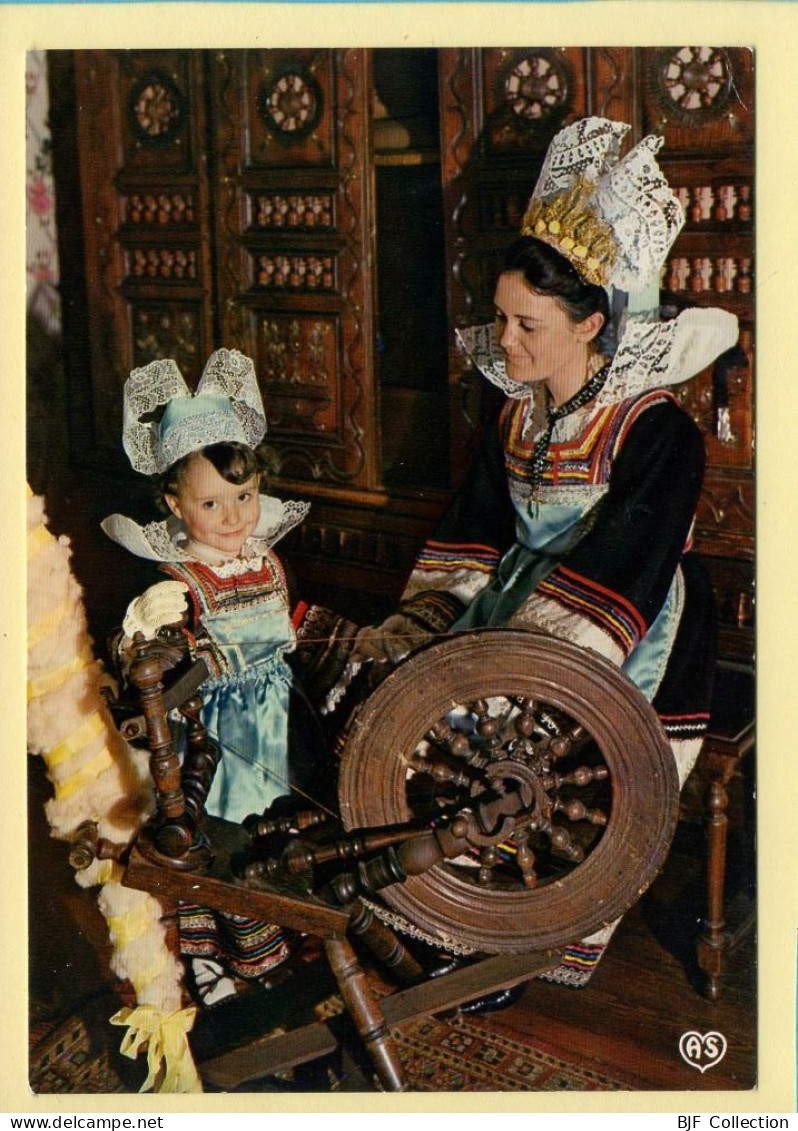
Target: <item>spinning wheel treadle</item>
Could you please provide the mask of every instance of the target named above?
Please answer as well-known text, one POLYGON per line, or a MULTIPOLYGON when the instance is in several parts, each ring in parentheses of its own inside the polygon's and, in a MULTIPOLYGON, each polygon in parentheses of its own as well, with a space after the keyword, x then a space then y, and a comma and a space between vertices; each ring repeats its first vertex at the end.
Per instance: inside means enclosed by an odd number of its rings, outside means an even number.
POLYGON ((594 653, 540 634, 504 629, 464 634, 426 648, 389 676, 356 713, 347 731, 339 779, 341 815, 346 830, 405 825, 448 827, 467 840, 467 851, 384 889, 380 896, 392 911, 435 940, 451 939, 482 952, 495 954, 553 949, 590 934, 628 909, 658 874, 670 845, 678 815, 678 782, 673 755, 655 712, 632 683, 618 669, 594 653))

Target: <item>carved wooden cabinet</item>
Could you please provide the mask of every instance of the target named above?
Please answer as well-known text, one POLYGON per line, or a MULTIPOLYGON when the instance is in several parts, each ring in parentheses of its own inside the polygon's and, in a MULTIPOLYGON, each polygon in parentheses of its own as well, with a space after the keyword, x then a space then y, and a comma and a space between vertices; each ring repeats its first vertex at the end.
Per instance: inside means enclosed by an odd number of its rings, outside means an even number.
POLYGON ((714 570, 725 654, 745 658, 752 650, 753 478, 753 63, 750 51, 715 48, 529 48, 52 52, 51 87, 58 92, 54 135, 64 280, 64 318, 75 462, 98 474, 128 475, 120 449, 121 389, 130 368, 173 355, 191 383, 215 346, 237 347, 254 358, 268 414, 268 456, 275 492, 312 500, 312 512, 287 549, 304 586, 364 616, 395 599, 413 556, 456 486, 473 451, 485 390, 463 371, 452 342, 454 326, 491 317, 494 278, 506 244, 516 232, 550 138, 563 124, 591 113, 630 121, 635 140, 651 131, 665 134, 662 163, 689 217, 662 275, 665 313, 687 303, 724 305, 740 316, 742 354, 691 381, 679 394, 705 433, 710 464, 696 539, 714 570))

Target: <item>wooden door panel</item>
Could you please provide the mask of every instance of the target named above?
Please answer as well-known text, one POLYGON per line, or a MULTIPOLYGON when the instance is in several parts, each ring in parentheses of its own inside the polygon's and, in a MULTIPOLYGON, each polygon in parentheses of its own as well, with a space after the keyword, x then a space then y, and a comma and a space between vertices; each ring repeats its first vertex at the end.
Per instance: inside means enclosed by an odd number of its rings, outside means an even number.
POLYGON ((368 154, 370 122, 368 77, 362 50, 284 50, 217 52, 212 59, 212 95, 218 118, 215 235, 220 322, 223 339, 255 357, 269 421, 268 454, 276 477, 307 482, 309 494, 319 480, 369 489, 377 486, 378 437, 372 339, 368 154))
POLYGON ((86 282, 89 313, 88 349, 91 362, 81 380, 86 382, 95 436, 87 459, 114 466, 123 461, 119 441, 122 417, 122 388, 131 369, 160 357, 175 357, 188 382, 195 382, 212 347, 211 277, 208 241, 202 237, 202 217, 208 212, 208 189, 204 165, 205 123, 202 67, 200 53, 180 51, 75 52, 75 78, 78 106, 78 160, 80 165, 86 282))

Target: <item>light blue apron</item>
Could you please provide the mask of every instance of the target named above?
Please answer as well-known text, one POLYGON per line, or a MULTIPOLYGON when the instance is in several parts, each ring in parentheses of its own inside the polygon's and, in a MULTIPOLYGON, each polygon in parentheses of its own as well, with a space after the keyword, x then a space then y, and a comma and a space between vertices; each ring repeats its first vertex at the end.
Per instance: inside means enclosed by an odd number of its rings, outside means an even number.
MULTIPOLYGON (((456 632, 477 628, 504 625, 538 586, 559 564, 588 531, 593 515, 579 504, 521 502, 514 500, 517 512, 516 542, 503 557, 491 582, 476 597, 449 631, 456 632)), ((662 608, 645 636, 623 664, 622 668, 650 702, 659 685, 672 641, 670 619, 676 604, 674 581, 662 608)))
POLYGON ((288 757, 288 713, 292 672, 282 653, 295 638, 282 593, 272 593, 240 610, 202 613, 202 623, 228 664, 228 674, 210 678, 203 686, 204 703, 200 719, 223 750, 207 803, 207 812, 238 823, 251 813, 260 813, 279 796, 289 792, 288 757))

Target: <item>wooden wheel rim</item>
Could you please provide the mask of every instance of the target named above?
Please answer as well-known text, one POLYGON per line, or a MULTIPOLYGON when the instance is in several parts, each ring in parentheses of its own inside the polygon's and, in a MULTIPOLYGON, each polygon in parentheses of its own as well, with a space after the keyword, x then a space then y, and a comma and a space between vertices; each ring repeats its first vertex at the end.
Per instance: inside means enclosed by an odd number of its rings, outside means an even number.
POLYGON ((388 906, 430 935, 493 953, 553 948, 586 937, 623 914, 645 890, 663 865, 678 818, 678 780, 673 754, 653 708, 625 675, 598 655, 541 634, 504 629, 457 635, 418 653, 389 676, 355 715, 347 731, 339 777, 341 816, 347 830, 399 824, 414 818, 406 799, 406 763, 401 755, 412 752, 432 725, 456 702, 523 694, 565 711, 590 732, 610 773, 612 805, 609 821, 595 850, 563 878, 531 890, 493 890, 473 885, 440 866, 386 889, 381 894, 388 906))

